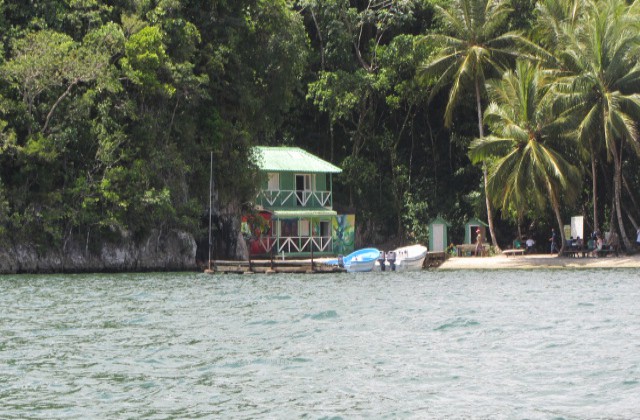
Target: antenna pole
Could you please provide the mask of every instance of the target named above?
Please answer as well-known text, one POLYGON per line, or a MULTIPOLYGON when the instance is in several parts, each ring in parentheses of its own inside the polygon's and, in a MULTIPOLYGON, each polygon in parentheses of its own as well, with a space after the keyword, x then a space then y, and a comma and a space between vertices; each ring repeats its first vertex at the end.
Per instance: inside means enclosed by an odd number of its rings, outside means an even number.
POLYGON ((213 153, 211 150, 210 159, 210 180, 209 203, 209 236, 208 243, 209 247, 208 252, 208 269, 211 270, 212 248, 212 214, 213 178, 213 153))

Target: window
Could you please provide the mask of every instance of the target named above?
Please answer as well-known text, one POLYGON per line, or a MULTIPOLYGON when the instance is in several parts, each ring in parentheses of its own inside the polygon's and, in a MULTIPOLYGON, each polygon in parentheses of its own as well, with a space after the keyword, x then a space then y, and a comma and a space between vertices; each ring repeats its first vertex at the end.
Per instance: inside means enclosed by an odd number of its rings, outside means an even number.
POLYGON ((299 232, 301 237, 309 237, 310 235, 310 221, 308 220, 300 220, 299 225, 299 232))
POLYGON ((280 237, 294 237, 298 236, 298 223, 297 219, 284 219, 280 221, 280 237))
POLYGON ((277 191, 280 189, 279 186, 279 174, 277 173, 269 173, 268 176, 268 190, 271 191, 277 191))

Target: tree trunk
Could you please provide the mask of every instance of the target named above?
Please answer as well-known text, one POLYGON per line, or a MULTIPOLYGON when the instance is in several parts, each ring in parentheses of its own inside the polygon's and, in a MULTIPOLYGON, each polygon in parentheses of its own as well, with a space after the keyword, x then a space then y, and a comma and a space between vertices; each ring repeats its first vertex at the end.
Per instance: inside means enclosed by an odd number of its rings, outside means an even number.
POLYGON ((611 211, 609 225, 609 232, 612 232, 616 230, 617 217, 616 214, 616 204, 615 193, 611 198, 611 211))
POLYGON ((628 250, 632 249, 631 243, 626 233, 622 216, 622 209, 620 200, 622 188, 622 149, 619 153, 616 149, 615 140, 611 142, 614 155, 613 154, 615 172, 614 177, 614 193, 616 213, 618 225, 622 240, 626 249, 628 250))
MULTIPOLYGON (((629 185, 623 173, 622 175, 622 183, 627 193, 633 204, 634 210, 637 214, 639 208, 640 208, 637 203, 635 198, 634 195, 629 187, 629 185)), ((627 213, 629 213, 628 210, 627 213)))
MULTIPOLYGON (((486 162, 483 162, 483 175, 487 213, 487 217, 488 221, 492 244, 496 252, 500 252, 500 249, 497 243, 494 227, 492 206, 488 189, 488 172, 486 162)), ((478 120, 479 136, 481 140, 484 137, 483 130, 483 123, 480 90, 479 81, 476 77, 475 83, 477 112, 478 116, 478 120)))
POLYGON ((79 82, 78 78, 71 83, 69 85, 65 91, 55 102, 49 111, 46 117, 44 125, 42 129, 42 133, 46 133, 52 116, 54 112, 63 99, 67 97, 70 93, 74 86, 76 86, 79 82))
POLYGON ((547 180, 547 188, 551 199, 551 203, 556 217, 559 229, 560 234, 561 242, 559 250, 559 255, 562 255, 564 251, 566 242, 563 223, 562 221, 559 202, 555 191, 550 182, 547 180))
MULTIPOLYGON (((398 157, 397 159, 396 147, 390 150, 391 171, 393 190, 391 194, 393 198, 393 205, 395 209, 397 226, 396 232, 396 236, 402 240, 404 240, 403 235, 402 210, 404 191, 401 191, 401 187, 398 183, 397 163, 398 157)), ((397 147, 397 142, 395 146, 397 147)))
POLYGON ((638 228, 639 227, 638 224, 627 207, 623 207, 623 209, 625 212, 627 216, 627 217, 633 226, 635 232, 638 228))
MULTIPOLYGON (((429 130, 429 137, 431 141, 432 157, 433 161, 434 181, 434 187, 433 189, 434 193, 434 197, 437 193, 438 179, 437 165, 438 159, 437 154, 436 145, 432 129, 429 119, 429 113, 426 116, 426 123, 429 130)), ((449 161, 451 164, 451 154, 449 154, 449 161)), ((448 144, 451 144, 450 140, 448 144)), ((453 172, 453 170, 450 171, 453 172)))
POLYGON ((316 33, 318 37, 320 43, 321 65, 321 70, 324 71, 325 69, 325 59, 324 44, 324 40, 322 36, 322 32, 317 20, 313 7, 311 7, 310 10, 312 18, 316 28, 316 33))
POLYGON ((523 239, 522 231, 521 227, 523 223, 523 217, 521 213, 519 212, 518 211, 517 221, 518 239, 521 240, 523 239))
POLYGON ((597 198, 597 176, 596 163, 597 165, 594 149, 592 144, 592 140, 590 137, 591 161, 592 183, 593 205, 593 223, 594 231, 599 231, 598 209, 597 198))

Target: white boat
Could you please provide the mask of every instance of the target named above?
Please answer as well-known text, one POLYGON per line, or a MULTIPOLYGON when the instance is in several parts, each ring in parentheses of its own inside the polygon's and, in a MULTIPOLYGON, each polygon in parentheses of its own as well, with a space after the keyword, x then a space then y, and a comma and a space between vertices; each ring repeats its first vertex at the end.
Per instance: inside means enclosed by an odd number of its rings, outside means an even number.
POLYGON ((398 248, 386 254, 384 262, 381 257, 376 263, 373 270, 380 271, 381 269, 380 263, 383 262, 385 266, 385 271, 412 271, 418 271, 422 269, 424 261, 427 255, 427 247, 418 244, 398 248), (395 263, 390 263, 394 255, 395 257, 395 263))
POLYGON ((343 265, 347 272, 367 272, 372 271, 380 254, 379 250, 375 248, 363 248, 339 259, 334 259, 325 261, 326 264, 339 265, 339 264, 343 265))

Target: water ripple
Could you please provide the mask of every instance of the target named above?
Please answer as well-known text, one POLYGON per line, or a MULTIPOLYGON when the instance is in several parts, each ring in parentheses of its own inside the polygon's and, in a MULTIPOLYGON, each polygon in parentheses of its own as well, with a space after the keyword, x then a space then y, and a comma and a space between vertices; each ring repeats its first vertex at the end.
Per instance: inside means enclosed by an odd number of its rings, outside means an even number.
POLYGON ((594 418, 634 419, 640 415, 640 308, 637 304, 640 297, 635 270, 590 271, 545 271, 378 273, 351 275, 217 276, 183 273, 100 275, 5 276, 0 278, 0 419, 150 418, 155 419, 210 418, 303 418, 328 419, 369 418, 571 419, 594 418))

